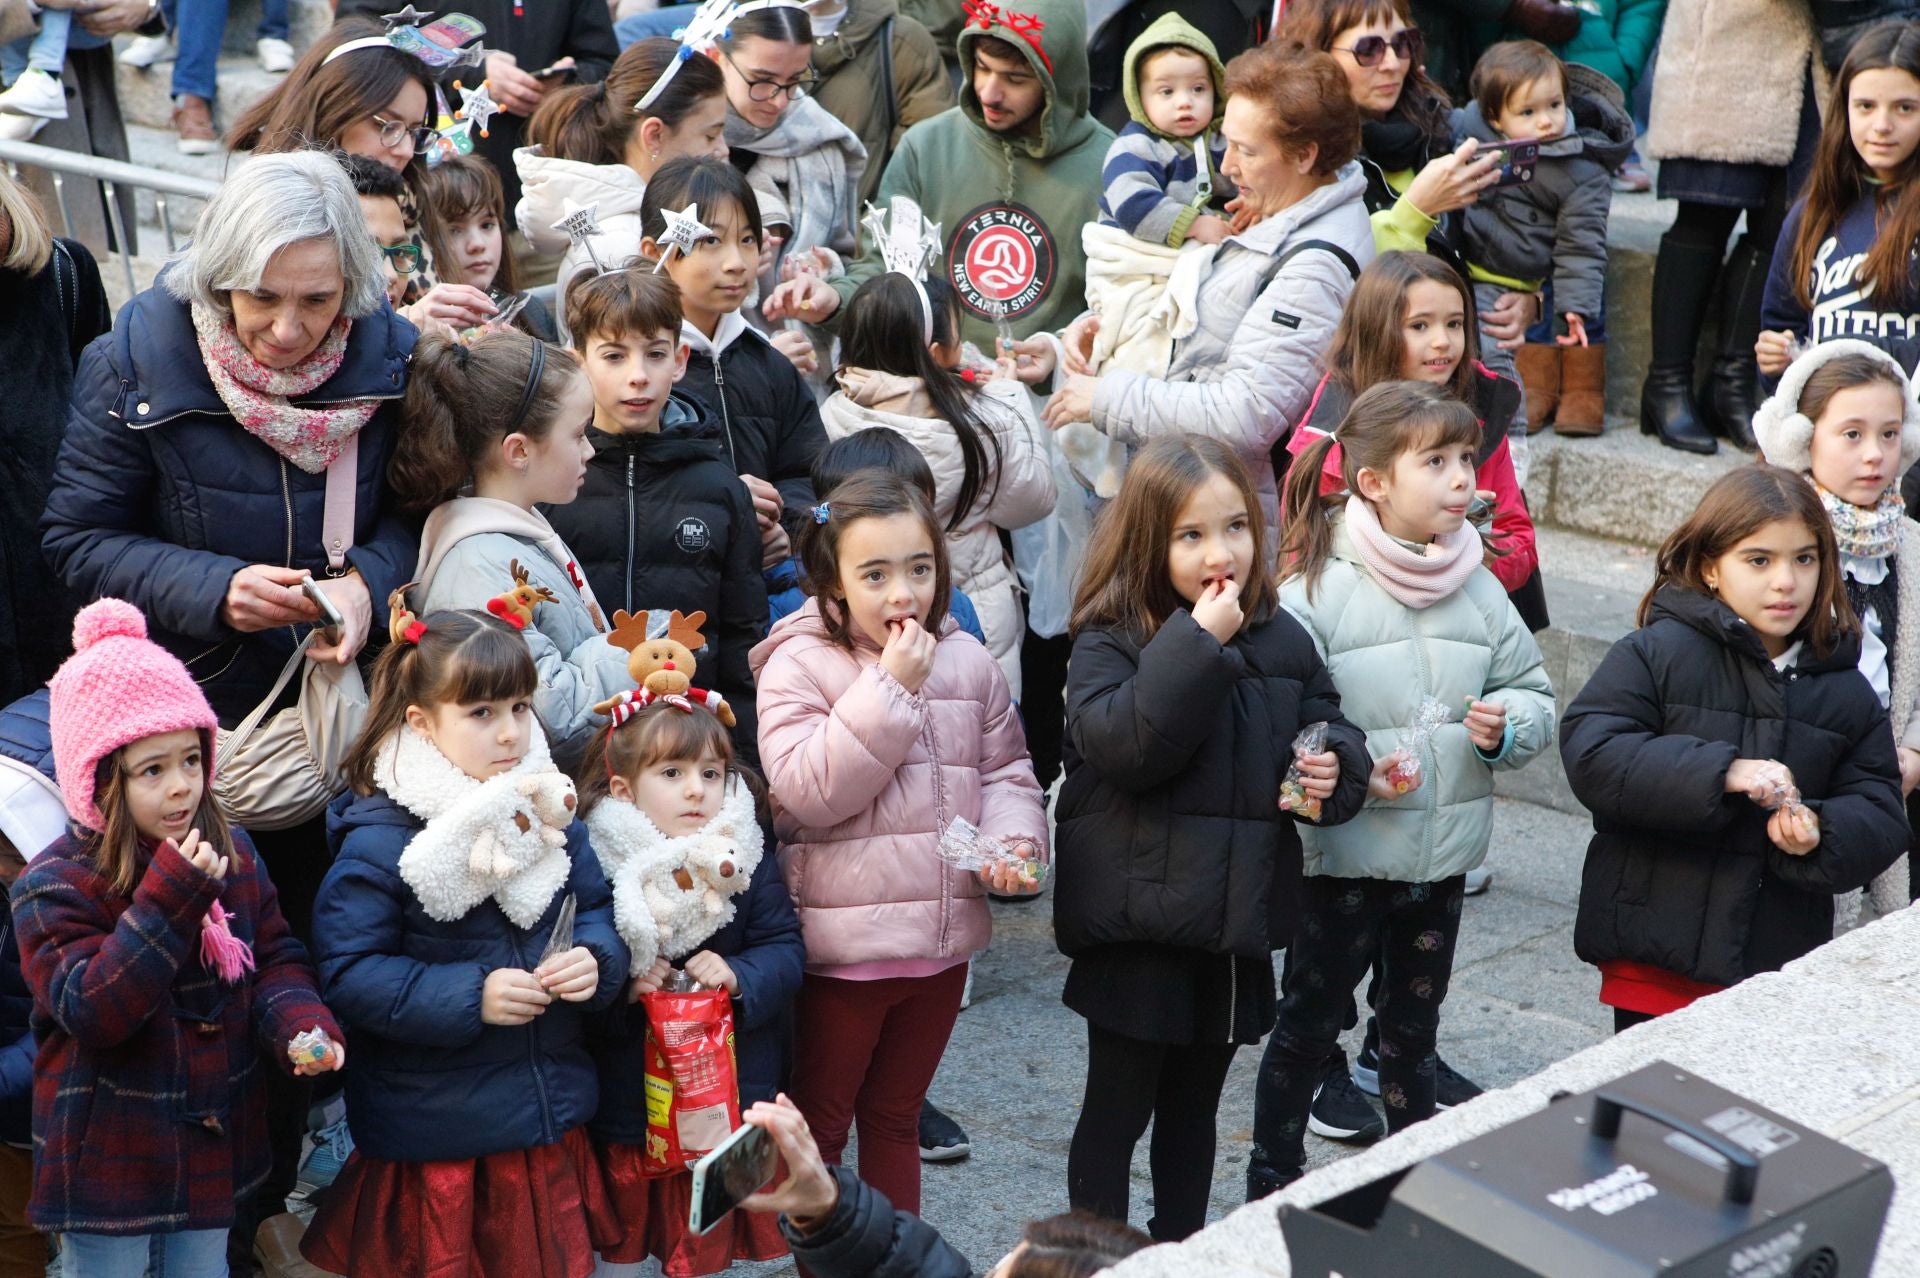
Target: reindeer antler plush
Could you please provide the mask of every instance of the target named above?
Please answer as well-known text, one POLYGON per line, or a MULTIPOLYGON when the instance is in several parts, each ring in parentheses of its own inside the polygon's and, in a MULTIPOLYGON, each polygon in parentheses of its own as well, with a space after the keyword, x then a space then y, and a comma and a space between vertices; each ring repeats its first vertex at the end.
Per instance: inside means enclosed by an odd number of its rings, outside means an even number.
POLYGON ((389 630, 390 641, 395 644, 409 643, 416 644, 427 631, 426 623, 408 609, 406 599, 407 593, 418 582, 409 582, 391 592, 389 598, 390 621, 389 630))
POLYGON ((614 715, 616 726, 628 713, 663 697, 691 710, 693 702, 705 705, 729 728, 736 726, 735 715, 718 692, 692 687, 692 678, 697 666, 692 652, 705 644, 700 628, 706 619, 704 611, 685 615, 676 610, 670 613, 666 636, 648 638, 648 612, 643 611, 632 615, 622 610, 614 612, 609 642, 629 652, 628 673, 640 686, 638 691, 626 693, 595 706, 596 712, 614 715))
POLYGON ((514 588, 488 601, 486 611, 522 631, 532 622, 535 606, 542 602, 554 602, 557 598, 549 589, 531 583, 528 570, 515 559, 510 562, 510 570, 515 584, 514 588))

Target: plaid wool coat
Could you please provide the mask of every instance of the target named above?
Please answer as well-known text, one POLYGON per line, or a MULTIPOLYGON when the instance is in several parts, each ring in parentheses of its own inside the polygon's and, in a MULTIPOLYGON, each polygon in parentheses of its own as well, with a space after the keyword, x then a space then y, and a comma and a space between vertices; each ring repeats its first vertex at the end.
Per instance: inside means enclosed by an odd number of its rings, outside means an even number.
POLYGON ((12 900, 22 964, 34 1001, 32 1024, 40 1045, 34 1083, 35 1179, 29 1214, 38 1229, 127 1235, 230 1227, 236 1200, 253 1192, 268 1174, 270 1158, 265 1129, 264 1070, 292 1070, 286 1049, 293 1034, 317 1024, 342 1043, 345 1037, 319 997, 305 949, 288 930, 266 871, 245 832, 235 829, 235 852, 224 884, 205 875, 169 844, 150 853, 131 898, 115 895, 71 834, 40 853, 17 879, 12 900), (217 896, 228 912, 234 934, 251 944, 257 968, 236 986, 219 981, 200 959, 201 921, 217 896))

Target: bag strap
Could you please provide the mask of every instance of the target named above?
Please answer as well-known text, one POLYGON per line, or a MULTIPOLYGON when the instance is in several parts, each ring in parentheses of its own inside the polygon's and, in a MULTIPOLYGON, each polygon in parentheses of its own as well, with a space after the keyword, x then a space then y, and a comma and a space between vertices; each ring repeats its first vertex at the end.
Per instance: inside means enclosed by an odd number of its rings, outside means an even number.
POLYGON ((63 241, 55 237, 53 261, 56 289, 61 310, 66 321, 70 351, 78 337, 79 282, 77 267, 63 241))
POLYGON ((267 715, 304 661, 306 653, 318 634, 318 630, 311 630, 299 642, 264 698, 239 722, 220 745, 222 753, 230 756, 240 749, 267 715))
POLYGON ((1306 251, 1319 250, 1333 255, 1345 268, 1350 277, 1357 281, 1361 273, 1361 269, 1355 258, 1343 247, 1326 240, 1312 239, 1297 244, 1276 258, 1262 275, 1256 297, 1263 293, 1291 259, 1306 251))
POLYGON ((894 55, 893 50, 894 18, 890 16, 883 23, 878 35, 881 66, 881 80, 885 110, 886 126, 883 145, 890 152, 893 145, 893 134, 898 124, 897 88, 894 77, 894 55))
POLYGON ((340 452, 327 469, 323 523, 323 540, 330 576, 341 576, 345 570, 346 554, 353 544, 359 437, 357 432, 346 440, 340 452))

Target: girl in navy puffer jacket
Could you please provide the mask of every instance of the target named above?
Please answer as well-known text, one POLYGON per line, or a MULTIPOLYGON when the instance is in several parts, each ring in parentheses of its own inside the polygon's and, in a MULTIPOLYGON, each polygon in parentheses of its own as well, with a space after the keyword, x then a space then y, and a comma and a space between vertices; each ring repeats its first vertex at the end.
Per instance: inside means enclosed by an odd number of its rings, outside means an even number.
POLYGON ((597 1181, 584 1128, 599 1103, 596 1073, 585 1043, 586 1014, 610 1005, 627 977, 628 954, 612 926, 609 889, 576 818, 573 785, 555 769, 530 703, 539 679, 521 634, 480 612, 438 612, 416 621, 396 591, 392 643, 375 667, 367 727, 346 760, 350 788, 328 814, 335 859, 316 900, 313 931, 322 984, 358 1049, 348 1081, 348 1119, 357 1146, 301 1244, 307 1258, 332 1273, 386 1277, 467 1271, 478 1260, 528 1278, 576 1278, 592 1266, 585 1205, 597 1181), (577 907, 571 938, 546 957, 569 895, 577 907))

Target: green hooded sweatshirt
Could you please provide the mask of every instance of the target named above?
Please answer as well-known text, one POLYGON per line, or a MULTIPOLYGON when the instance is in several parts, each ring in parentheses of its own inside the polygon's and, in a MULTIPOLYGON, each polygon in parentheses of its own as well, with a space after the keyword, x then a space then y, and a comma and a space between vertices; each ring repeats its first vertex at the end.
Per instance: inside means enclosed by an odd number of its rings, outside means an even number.
MULTIPOLYGON (((1084 309, 1085 273, 1082 227, 1098 219, 1102 165, 1114 134, 1087 114, 1089 91, 1084 0, 1012 0, 1004 6, 978 5, 987 22, 971 17, 957 39, 960 66, 970 72, 973 40, 989 33, 1020 50, 1043 84, 1045 96, 1035 133, 1002 135, 986 127, 969 73, 963 82, 960 105, 909 128, 887 166, 874 201, 883 208, 894 195, 910 196, 942 230, 943 256, 930 269, 941 270, 960 298, 963 336, 991 354, 997 334, 995 315, 1001 311, 1016 337, 1062 329, 1084 309)), ((863 233, 862 252, 845 277, 831 281, 844 304, 864 281, 885 270, 877 252, 863 233)))
POLYGON ((1212 41, 1177 13, 1169 12, 1156 19, 1126 50, 1123 61, 1123 91, 1130 118, 1157 136, 1168 137, 1148 120, 1139 93, 1139 63, 1147 54, 1161 48, 1178 47, 1192 51, 1204 58, 1210 68, 1215 98, 1215 110, 1210 131, 1216 131, 1222 119, 1227 96, 1225 88, 1225 68, 1212 41))

